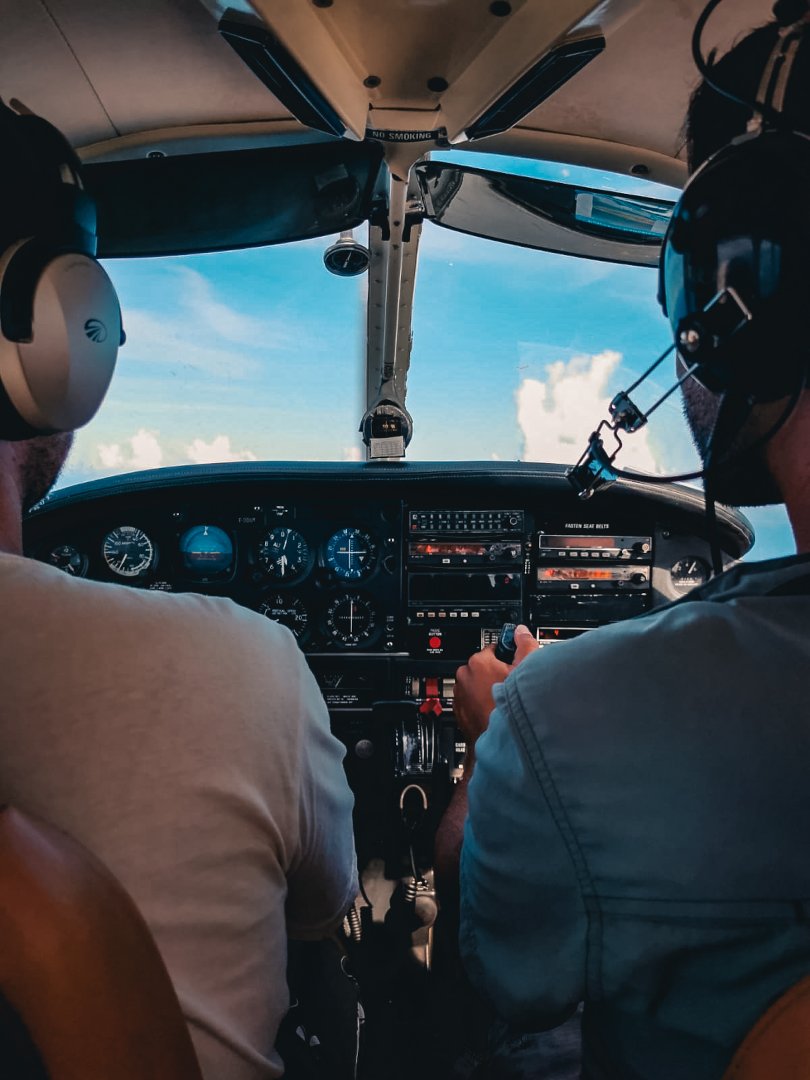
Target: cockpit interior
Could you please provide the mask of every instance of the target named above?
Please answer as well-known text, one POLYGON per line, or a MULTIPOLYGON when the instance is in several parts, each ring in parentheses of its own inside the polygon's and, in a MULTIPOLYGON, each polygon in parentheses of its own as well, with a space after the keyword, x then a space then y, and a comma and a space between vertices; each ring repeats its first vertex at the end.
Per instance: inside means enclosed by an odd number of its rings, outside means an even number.
MULTIPOLYGON (((345 750, 362 893, 346 927, 347 941, 368 940, 367 1046, 359 1077, 457 1076, 468 1035, 452 1001, 458 975, 436 897, 433 849, 436 826, 463 771, 465 747, 452 713, 456 670, 474 653, 497 642, 504 624, 526 624, 543 650, 679 600, 724 568, 754 553, 759 520, 718 504, 713 528, 707 523, 701 487, 621 477, 585 499, 568 477, 603 414, 561 436, 567 460, 505 459, 490 440, 487 419, 498 395, 476 383, 487 363, 477 356, 431 396, 429 344, 449 315, 420 290, 420 251, 438 237, 451 245, 440 272, 453 275, 454 243, 480 242, 540 260, 547 252, 594 273, 581 302, 600 289, 600 268, 646 268, 643 284, 652 305, 661 239, 686 174, 681 130, 694 73, 689 40, 703 1, 613 0, 282 0, 1 0, 0 93, 56 124, 78 153, 98 212, 98 255, 113 277, 135 265, 156 268, 196 257, 194 275, 229 253, 297 243, 311 249, 325 283, 360 291, 351 349, 333 340, 334 353, 356 353, 346 416, 291 409, 289 444, 299 448, 332 428, 347 461, 230 453, 172 457, 121 451, 128 437, 151 422, 128 419, 126 396, 110 407, 122 435, 100 434, 93 469, 70 473, 24 519, 25 555, 72 575, 135 590, 220 596, 289 628, 307 660, 345 750), (419 403, 429 400, 438 420, 421 444, 419 403), (458 457, 456 426, 480 449, 458 457)), ((128 314, 125 293, 118 379, 130 378, 141 338, 153 341, 154 356, 141 368, 162 411, 164 430, 205 408, 233 418, 228 436, 238 450, 240 429, 226 377, 202 402, 170 396, 185 372, 171 363, 174 330, 160 347, 160 318, 128 314)), ((770 14, 763 0, 722 5, 711 25, 712 47, 770 14)), ((304 307, 316 318, 321 287, 292 273, 285 281, 239 278, 241 294, 308 289, 304 307)), ((270 405, 280 413, 319 371, 289 366, 270 405)), ((249 316, 231 333, 230 352, 253 346, 249 316)), ((630 336, 638 313, 630 306, 615 309, 630 336)), ((635 674, 628 669, 604 693, 620 696, 635 674)), ((615 374, 629 382, 654 354, 615 374)), ((308 330, 298 310, 287 338, 308 330)), ((549 314, 536 296, 537 323, 549 314)))

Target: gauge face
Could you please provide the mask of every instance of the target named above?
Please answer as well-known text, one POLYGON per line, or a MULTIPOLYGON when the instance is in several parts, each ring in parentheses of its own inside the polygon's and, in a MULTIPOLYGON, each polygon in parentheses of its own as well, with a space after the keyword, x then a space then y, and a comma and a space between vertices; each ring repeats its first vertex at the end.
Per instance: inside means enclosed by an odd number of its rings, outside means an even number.
POLYGON ((227 533, 219 527, 210 525, 196 525, 184 532, 179 541, 179 547, 184 567, 201 579, 230 572, 233 564, 233 542, 227 533))
POLYGON ((376 613, 371 602, 357 594, 344 594, 333 599, 327 608, 326 617, 326 627, 328 635, 337 644, 344 647, 356 647, 366 642, 373 636, 376 626, 376 613))
POLYGON ((104 538, 102 552, 106 565, 117 575, 127 578, 136 578, 144 575, 152 568, 156 560, 155 547, 144 531, 134 526, 124 525, 111 530, 104 538))
POLYGON ((310 564, 310 549, 306 540, 298 531, 281 526, 272 529, 261 541, 258 551, 258 560, 267 574, 275 580, 287 582, 303 576, 310 564))
POLYGON ((309 614, 303 602, 299 598, 275 594, 265 598, 259 606, 258 611, 270 619, 278 622, 290 629, 297 639, 301 640, 306 633, 309 622, 309 614))
POLYGON ((84 576, 88 566, 88 557, 71 544, 64 544, 53 548, 48 555, 48 561, 59 569, 73 576, 84 576))
POLYGON ((345 580, 359 580, 368 576, 375 567, 377 553, 376 546, 369 534, 357 528, 348 527, 340 530, 330 537, 325 548, 325 561, 327 566, 339 578, 345 580))
POLYGON ((679 591, 686 591, 706 583, 711 578, 711 570, 709 565, 703 558, 696 556, 689 556, 674 563, 670 571, 672 585, 679 591))

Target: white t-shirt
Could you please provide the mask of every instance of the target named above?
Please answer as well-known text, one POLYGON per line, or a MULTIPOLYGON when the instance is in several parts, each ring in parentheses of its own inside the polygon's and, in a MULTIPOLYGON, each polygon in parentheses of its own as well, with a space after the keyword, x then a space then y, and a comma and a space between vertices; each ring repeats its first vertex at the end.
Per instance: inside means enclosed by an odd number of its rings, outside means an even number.
POLYGON ((318 938, 337 924, 356 895, 351 815, 353 800, 342 769, 343 745, 331 735, 326 707, 290 631, 221 597, 161 594, 72 578, 58 570, 22 557, 0 554, 0 797, 65 829, 102 859, 131 894, 151 928, 173 980, 207 1080, 253 1080, 280 1076, 283 1066, 273 1047, 279 1023, 287 1008, 286 935, 318 938))

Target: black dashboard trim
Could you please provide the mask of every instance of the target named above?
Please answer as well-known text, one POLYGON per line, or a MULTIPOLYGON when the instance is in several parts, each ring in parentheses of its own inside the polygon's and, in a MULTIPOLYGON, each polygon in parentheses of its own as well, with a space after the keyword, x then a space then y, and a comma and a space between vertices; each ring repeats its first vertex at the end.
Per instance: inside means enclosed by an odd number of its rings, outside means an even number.
MULTIPOLYGON (((405 492, 411 484, 448 483, 473 486, 480 483, 530 489, 541 483, 549 494, 571 494, 565 466, 532 462, 441 462, 358 463, 350 462, 246 462, 164 468, 120 475, 80 484, 54 492, 30 511, 26 520, 33 521, 54 511, 78 504, 175 487, 194 487, 206 484, 239 484, 247 481, 277 483, 305 480, 310 483, 335 481, 372 487, 378 482, 388 484, 396 480, 405 492)), ((700 514, 703 508, 703 492, 683 485, 642 483, 630 480, 619 480, 603 495, 595 495, 592 504, 595 508, 608 499, 614 504, 644 498, 650 506, 677 513, 700 514)), ((739 511, 718 505, 717 515, 721 546, 734 558, 740 558, 750 550, 754 539, 753 526, 739 511)), ((388 486, 385 493, 390 498, 392 491, 388 486)))

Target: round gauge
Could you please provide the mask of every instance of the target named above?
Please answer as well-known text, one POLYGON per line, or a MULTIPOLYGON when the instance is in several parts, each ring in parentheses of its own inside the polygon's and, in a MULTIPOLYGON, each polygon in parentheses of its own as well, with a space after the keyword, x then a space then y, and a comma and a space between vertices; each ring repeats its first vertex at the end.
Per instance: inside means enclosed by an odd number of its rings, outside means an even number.
POLYGON ((270 619, 278 622, 290 629, 298 640, 302 639, 306 632, 309 620, 308 612, 303 602, 299 598, 276 594, 267 596, 259 606, 258 611, 270 619))
POLYGON ((276 580, 287 582, 302 576, 308 568, 310 560, 310 548, 304 537, 297 531, 278 525, 263 537, 258 549, 258 560, 268 575, 276 580))
POLYGON ((57 568, 73 576, 84 576, 88 566, 88 558, 75 547, 69 544, 63 544, 52 549, 48 554, 47 560, 57 568))
POLYGON ((357 594, 345 594, 335 597, 330 603, 326 612, 326 631, 335 643, 345 647, 356 647, 368 641, 374 633, 376 626, 376 612, 371 602, 357 594))
POLYGON ((208 525, 198 525, 190 528, 180 536, 179 547, 184 568, 192 572, 194 576, 204 580, 212 576, 227 573, 232 569, 234 551, 232 539, 224 530, 216 526, 208 525))
POLYGON ((325 552, 325 563, 339 579, 347 580, 359 580, 369 575, 374 568, 377 554, 376 546, 370 535, 357 528, 347 527, 333 534, 326 543, 325 552))
POLYGON ((686 591, 706 583, 711 578, 711 569, 709 565, 703 558, 696 556, 688 556, 674 563, 670 571, 671 581, 674 588, 680 591, 686 591))
POLYGON ((113 529, 104 538, 102 550, 104 560, 109 569, 117 575, 127 578, 135 578, 143 576, 156 564, 156 551, 153 543, 144 531, 134 526, 125 525, 113 529))

